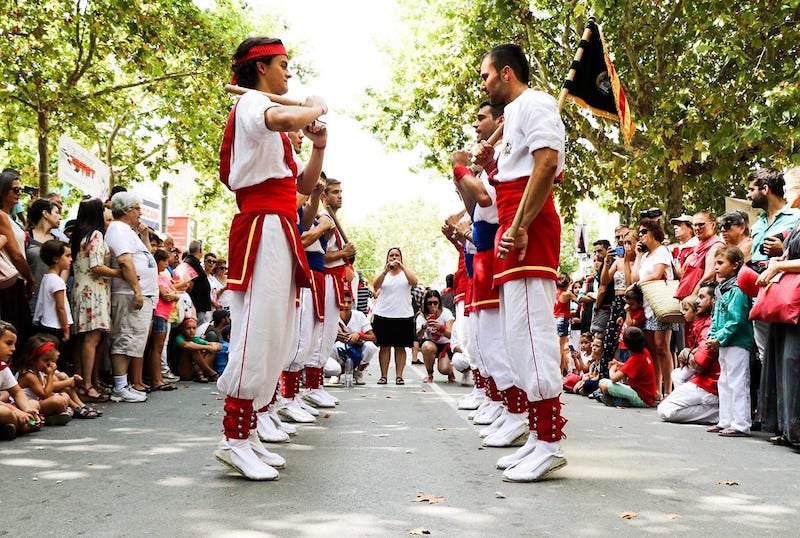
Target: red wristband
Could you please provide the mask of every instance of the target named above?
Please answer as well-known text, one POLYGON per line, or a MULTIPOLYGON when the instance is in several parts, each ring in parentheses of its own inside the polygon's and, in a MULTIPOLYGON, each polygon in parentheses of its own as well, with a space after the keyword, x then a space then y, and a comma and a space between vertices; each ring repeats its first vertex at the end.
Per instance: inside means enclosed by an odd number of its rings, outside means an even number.
POLYGON ((444 333, 447 330, 445 325, 440 324, 439 327, 440 332, 444 333))
POLYGON ((454 178, 455 182, 458 183, 465 176, 471 173, 467 167, 463 165, 456 165, 453 170, 454 178))
POLYGON ((361 340, 365 340, 366 338, 366 337, 365 333, 361 332, 359 334, 359 339, 361 340))

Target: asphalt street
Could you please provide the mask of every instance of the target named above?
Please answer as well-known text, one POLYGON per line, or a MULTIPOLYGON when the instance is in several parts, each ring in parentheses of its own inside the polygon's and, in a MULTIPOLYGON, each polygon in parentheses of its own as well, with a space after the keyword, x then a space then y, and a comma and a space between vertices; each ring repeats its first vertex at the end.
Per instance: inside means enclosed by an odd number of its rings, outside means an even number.
POLYGON ((653 410, 611 409, 580 396, 563 395, 567 439, 562 444, 569 464, 546 481, 530 484, 504 483, 494 461, 513 450, 484 448, 465 411, 456 410, 456 400, 468 390, 439 376, 435 385, 421 384, 421 366, 406 368, 406 386, 376 386, 377 364, 366 374, 367 385, 350 389, 334 386, 328 389, 342 401, 336 409, 323 412, 316 424, 298 426, 299 434, 289 443, 269 446, 289 461, 277 482, 253 482, 242 479, 214 459, 213 452, 221 436, 222 398, 213 384, 180 383, 177 392, 153 394, 145 404, 106 404, 104 418, 76 421, 0 444, 0 509, 3 513, 0 536, 213 536, 217 537, 406 536, 427 531, 433 536, 483 537, 548 536, 636 536, 678 534, 689 536, 796 536, 800 513, 800 456, 790 449, 769 445, 766 433, 746 439, 730 439, 707 433, 704 426, 662 424, 653 410))

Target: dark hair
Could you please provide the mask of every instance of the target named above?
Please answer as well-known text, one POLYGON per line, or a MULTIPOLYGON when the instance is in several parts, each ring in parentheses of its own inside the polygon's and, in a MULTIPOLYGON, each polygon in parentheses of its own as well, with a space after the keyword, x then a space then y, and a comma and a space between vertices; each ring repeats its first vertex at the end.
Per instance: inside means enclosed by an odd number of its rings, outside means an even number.
POLYGON ((610 241, 605 239, 599 239, 595 241, 594 241, 592 245, 593 246, 602 245, 605 249, 609 249, 611 245, 610 241))
POLYGON ((650 220, 641 220, 639 223, 639 228, 644 228, 653 234, 655 240, 660 243, 664 240, 665 236, 664 232, 658 222, 650 220))
POLYGON ((12 324, 6 321, 2 320, 0 320, 0 336, 1 336, 7 331, 11 332, 16 335, 17 334, 18 334, 16 327, 12 324))
POLYGON ((28 338, 23 347, 23 350, 19 357, 18 365, 20 369, 32 369, 32 363, 33 359, 38 358, 40 354, 36 353, 37 349, 48 342, 56 344, 55 350, 57 351, 59 342, 55 336, 45 333, 37 333, 28 338))
POLYGON ((644 301, 643 294, 639 286, 634 285, 624 294, 624 298, 626 299, 638 301, 641 305, 644 301))
POLYGON ((212 314, 212 323, 215 325, 222 321, 225 318, 230 316, 230 311, 223 309, 216 309, 212 314))
POLYGON ((723 257, 731 263, 737 266, 736 273, 740 270, 744 262, 744 254, 737 246, 731 245, 724 246, 717 250, 715 254, 714 258, 723 257))
POLYGON ((0 175, 0 197, 5 196, 7 192, 11 189, 12 183, 16 180, 20 180, 21 176, 19 172, 13 169, 6 168, 0 175))
POLYGON ((445 282, 447 287, 453 287, 454 283, 454 275, 452 274, 447 274, 445 278, 445 282))
POLYGON ((170 255, 169 254, 166 250, 162 248, 157 248, 153 255, 155 261, 157 262, 162 261, 166 261, 168 260, 170 255))
POLYGON ((423 317, 427 317, 428 313, 426 302, 427 302, 429 298, 434 297, 439 301, 439 305, 437 311, 443 311, 444 307, 441 295, 438 290, 432 289, 427 289, 423 296, 421 308, 421 312, 423 315, 423 317))
POLYGON ((43 262, 48 266, 52 266, 55 262, 57 258, 61 257, 69 246, 66 242, 56 239, 49 240, 41 245, 39 255, 43 262))
POLYGON ((492 119, 496 120, 504 115, 504 110, 505 104, 500 103, 496 104, 493 104, 487 100, 483 100, 480 104, 478 108, 479 110, 485 107, 489 107, 492 119))
POLYGON ((324 191, 327 194, 330 188, 333 186, 341 184, 341 181, 337 179, 330 177, 326 177, 325 180, 326 185, 324 191))
POLYGON ((254 88, 257 83, 257 73, 256 62, 261 62, 270 64, 275 55, 254 58, 238 65, 237 61, 247 55, 251 48, 258 45, 275 44, 283 44, 281 40, 276 38, 260 37, 251 37, 244 40, 238 47, 232 58, 231 69, 236 79, 236 83, 240 86, 248 88, 254 88))
POLYGON ((701 282, 699 289, 703 288, 707 288, 713 293, 716 288, 718 284, 716 281, 707 281, 702 283, 701 282))
POLYGON ((55 204, 49 200, 40 198, 32 202, 28 208, 27 215, 28 227, 31 229, 35 227, 41 220, 44 212, 51 213, 55 204))
POLYGON ((519 45, 513 44, 504 44, 493 47, 488 54, 495 69, 498 73, 505 66, 509 66, 519 81, 527 85, 530 78, 530 69, 528 61, 523 50, 519 45))
POLYGON ((623 342, 630 351, 634 353, 641 353, 645 346, 645 337, 643 331, 637 327, 627 327, 623 334, 623 342))
POLYGON ((743 225, 744 227, 743 233, 745 237, 750 237, 749 219, 749 215, 745 212, 741 210, 736 210, 724 214, 716 219, 719 226, 743 225))
POLYGON ((401 249, 398 247, 390 247, 387 252, 386 259, 388 262, 388 257, 392 250, 397 250, 400 255, 402 262, 403 257, 401 249))
POLYGON ((764 168, 750 174, 749 178, 751 182, 755 182, 758 187, 768 186, 771 193, 782 198, 784 195, 784 189, 785 183, 784 176, 782 172, 773 168, 764 168))
POLYGON ((80 246, 84 239, 88 240, 95 231, 98 231, 103 237, 105 232, 105 223, 104 214, 105 208, 103 202, 97 198, 92 198, 81 202, 78 208, 76 228, 71 237, 71 245, 73 254, 77 256, 80 251, 80 246))
POLYGON ((570 278, 569 274, 565 272, 558 273, 556 284, 558 289, 567 289, 570 284, 570 278))

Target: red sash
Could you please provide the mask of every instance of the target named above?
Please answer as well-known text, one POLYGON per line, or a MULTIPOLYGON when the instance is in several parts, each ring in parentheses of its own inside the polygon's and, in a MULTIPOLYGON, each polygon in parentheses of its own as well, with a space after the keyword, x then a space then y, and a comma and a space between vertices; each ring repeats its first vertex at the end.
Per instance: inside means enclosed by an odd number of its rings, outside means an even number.
POLYGON ((465 266, 463 251, 459 251, 459 256, 457 270, 454 275, 454 304, 465 300, 466 291, 469 287, 469 278, 465 266))
POLYGON ((347 279, 347 265, 341 265, 334 267, 325 267, 325 274, 332 276, 334 288, 334 292, 336 299, 338 308, 342 309, 344 305, 344 301, 345 285, 349 286, 349 282, 347 279))
POLYGON ((325 273, 312 270, 311 273, 311 292, 314 309, 317 318, 320 322, 324 322, 325 304, 325 294, 326 290, 325 281, 325 273))
POLYGON ((493 283, 495 259, 494 251, 491 249, 475 253, 473 260, 473 277, 471 280, 471 302, 469 306, 471 311, 499 308, 499 288, 493 288, 493 283))
MULTIPOLYGON (((519 251, 511 251, 505 260, 497 258, 494 262, 494 273, 493 286, 498 287, 503 283, 510 280, 532 277, 557 280, 560 249, 561 222, 555 207, 551 190, 540 212, 527 228, 528 246, 523 261, 518 260, 519 251)), ((495 252, 502 236, 511 226, 528 179, 524 177, 513 181, 495 183, 497 201, 499 226, 495 241, 495 252)))

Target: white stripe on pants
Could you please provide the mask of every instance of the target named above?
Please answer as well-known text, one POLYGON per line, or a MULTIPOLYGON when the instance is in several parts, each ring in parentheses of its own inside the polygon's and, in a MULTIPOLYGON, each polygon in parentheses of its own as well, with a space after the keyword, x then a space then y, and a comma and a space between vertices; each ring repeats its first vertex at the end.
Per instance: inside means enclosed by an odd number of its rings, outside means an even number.
POLYGON ((553 313, 553 305, 555 301, 555 282, 549 279, 535 278, 525 278, 508 281, 502 284, 500 292, 500 310, 503 323, 503 335, 515 385, 525 390, 529 401, 538 401, 556 397, 562 392, 562 380, 560 370, 561 358, 553 313))
POLYGON ((318 345, 320 337, 322 324, 317 317, 314 311, 312 289, 303 287, 300 291, 300 306, 298 316, 298 338, 294 353, 289 356, 287 363, 284 369, 289 371, 296 372, 302 370, 306 364, 310 361, 318 345))
POLYGON ((678 423, 702 423, 715 424, 719 419, 719 398, 715 395, 708 392, 691 382, 687 382, 677 386, 659 405, 657 409, 659 417, 663 421, 678 423))
POLYGON ((311 358, 304 366, 311 367, 322 368, 331 354, 337 337, 340 317, 340 310, 336 298, 334 279, 333 275, 325 275, 325 297, 324 312, 325 320, 321 324, 320 336, 316 343, 316 347, 311 358))
POLYGON ((751 426, 750 385, 750 370, 749 366, 750 352, 744 348, 736 347, 721 347, 719 351, 719 361, 721 370, 718 382, 719 402, 719 421, 717 425, 723 428, 730 428, 740 431, 748 432, 751 426))
POLYGON ((474 311, 469 315, 476 318, 475 337, 477 355, 485 370, 484 375, 493 377, 498 390, 506 390, 513 386, 515 378, 511 368, 510 362, 503 339, 502 321, 500 308, 474 311))
POLYGON ((271 400, 287 358, 296 346, 298 329, 294 274, 296 264, 278 216, 268 214, 264 219, 261 239, 256 256, 253 272, 247 291, 232 291, 231 310, 231 345, 228 363, 217 384, 219 389, 229 396, 253 401, 254 409, 262 408, 271 400))

